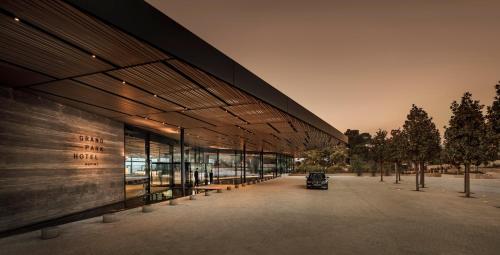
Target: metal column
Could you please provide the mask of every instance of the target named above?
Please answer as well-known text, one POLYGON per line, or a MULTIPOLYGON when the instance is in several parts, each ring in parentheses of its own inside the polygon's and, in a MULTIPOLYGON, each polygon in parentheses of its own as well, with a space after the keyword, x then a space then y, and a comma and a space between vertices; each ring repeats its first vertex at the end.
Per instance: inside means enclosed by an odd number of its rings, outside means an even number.
POLYGON ((279 162, 278 157, 278 153, 275 153, 275 168, 273 172, 273 177, 277 177, 278 167, 279 167, 278 160, 279 162))
POLYGON ((171 156, 170 165, 170 170, 171 180, 170 187, 174 187, 175 185, 175 178, 174 161, 174 145, 170 145, 169 147, 170 151, 170 158, 171 156))
POLYGON ((235 149, 234 161, 235 173, 234 171, 235 175, 235 178, 233 180, 233 184, 235 184, 235 181, 237 177, 237 165, 236 161, 237 157, 237 152, 235 149))
POLYGON ((151 175, 151 171, 150 167, 151 163, 150 158, 150 136, 149 131, 146 135, 145 141, 145 145, 146 163, 145 170, 148 180, 146 188, 146 194, 148 198, 147 200, 149 201, 151 190, 151 182, 152 180, 151 175))
POLYGON ((261 151, 260 154, 260 178, 263 179, 264 175, 264 170, 263 168, 264 164, 263 159, 264 159, 263 155, 263 151, 261 151))
POLYGON ((217 155, 216 153, 217 157, 216 161, 217 163, 217 183, 220 184, 220 154, 218 149, 217 151, 217 155))
POLYGON ((246 146, 244 143, 243 148, 243 182, 246 183, 246 146))
POLYGON ((181 172, 182 191, 182 196, 185 196, 186 194, 186 175, 185 171, 184 146, 184 128, 181 128, 180 131, 180 154, 181 172))

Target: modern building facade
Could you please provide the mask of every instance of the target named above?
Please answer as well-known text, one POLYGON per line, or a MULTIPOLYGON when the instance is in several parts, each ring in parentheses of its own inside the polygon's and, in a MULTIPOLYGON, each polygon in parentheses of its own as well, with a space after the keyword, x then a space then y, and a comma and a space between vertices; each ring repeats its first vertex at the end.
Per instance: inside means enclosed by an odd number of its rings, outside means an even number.
POLYGON ((293 168, 293 156, 303 150, 347 142, 342 133, 157 10, 143 1, 103 1, 95 0, 39 1, 7 0, 0 3, 0 232, 5 233, 18 229, 130 201, 161 200, 189 194, 196 174, 201 185, 217 183, 242 183, 252 179, 278 175, 293 168))

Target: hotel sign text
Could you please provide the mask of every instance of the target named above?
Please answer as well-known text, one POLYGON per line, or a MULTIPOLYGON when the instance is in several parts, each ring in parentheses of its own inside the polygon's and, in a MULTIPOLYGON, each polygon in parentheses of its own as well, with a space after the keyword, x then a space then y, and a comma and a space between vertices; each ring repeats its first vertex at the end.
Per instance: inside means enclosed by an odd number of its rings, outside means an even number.
POLYGON ((99 137, 82 135, 79 135, 79 142, 83 143, 81 151, 73 153, 73 159, 76 160, 83 161, 85 166, 97 166, 99 162, 100 154, 104 152, 104 142, 103 138, 99 137))

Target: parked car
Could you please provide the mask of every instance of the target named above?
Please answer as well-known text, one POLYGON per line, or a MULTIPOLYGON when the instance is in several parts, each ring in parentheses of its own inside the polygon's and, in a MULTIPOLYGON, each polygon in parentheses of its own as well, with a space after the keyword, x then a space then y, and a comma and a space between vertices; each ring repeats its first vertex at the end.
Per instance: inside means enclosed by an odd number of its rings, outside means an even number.
POLYGON ((328 181, 329 177, 326 176, 325 173, 321 172, 310 172, 306 178, 307 179, 306 181, 307 189, 314 188, 328 189, 328 181))

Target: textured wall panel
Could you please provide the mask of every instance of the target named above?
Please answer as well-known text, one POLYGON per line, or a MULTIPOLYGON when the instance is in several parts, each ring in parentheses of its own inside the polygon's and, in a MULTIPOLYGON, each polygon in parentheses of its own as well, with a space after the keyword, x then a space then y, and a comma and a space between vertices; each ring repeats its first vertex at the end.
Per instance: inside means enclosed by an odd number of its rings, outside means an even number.
POLYGON ((20 92, 13 92, 7 89, 0 89, 0 232, 85 210, 117 202, 124 200, 123 124, 115 121, 41 98, 20 92))

